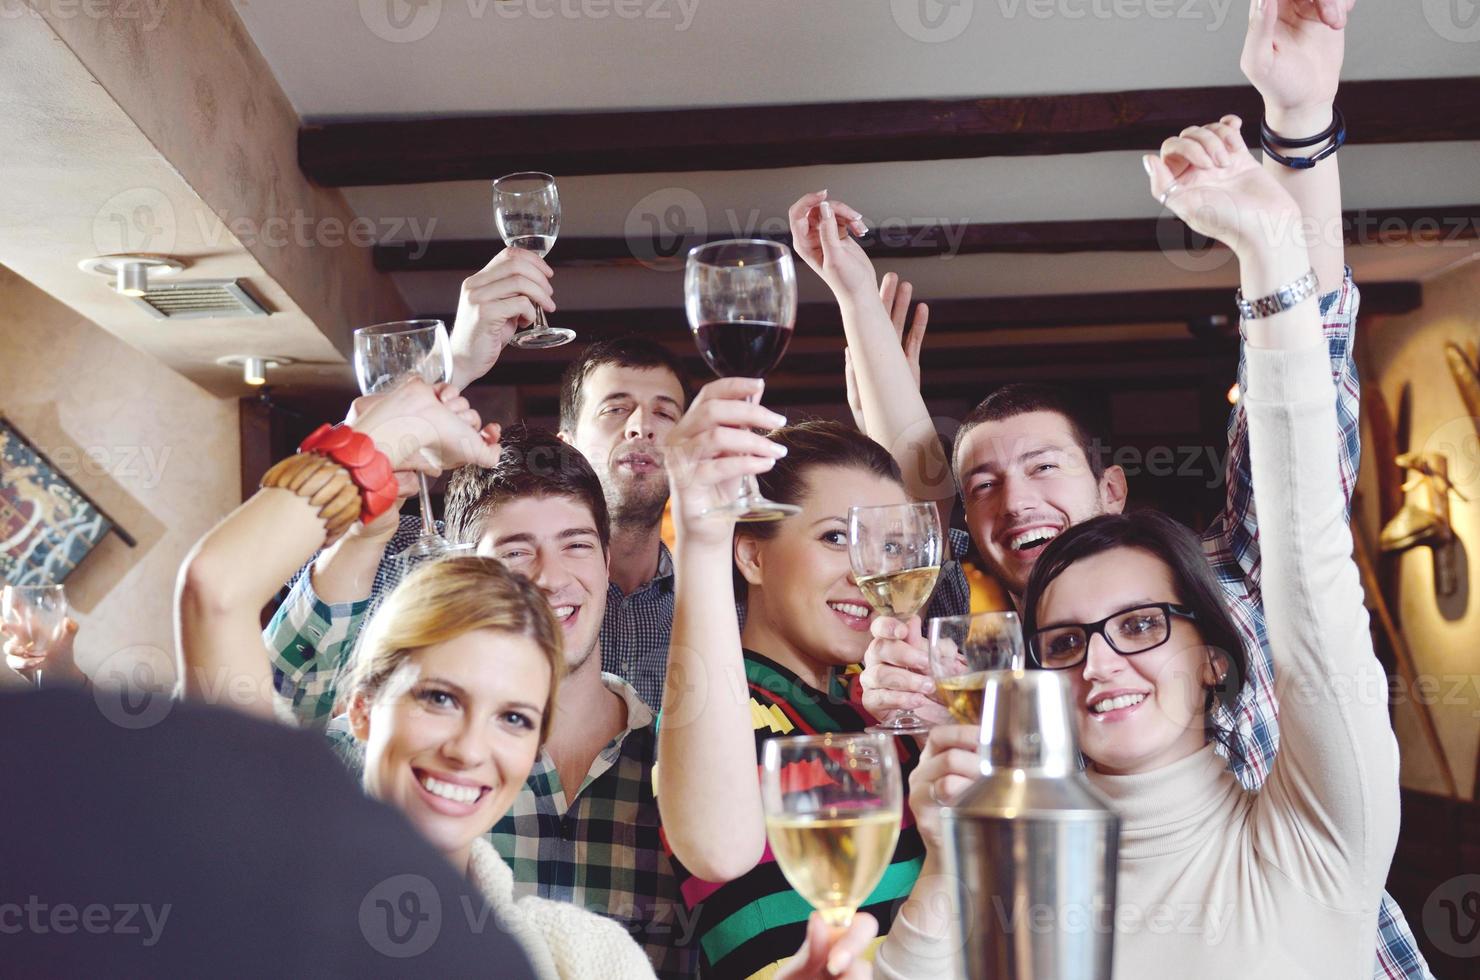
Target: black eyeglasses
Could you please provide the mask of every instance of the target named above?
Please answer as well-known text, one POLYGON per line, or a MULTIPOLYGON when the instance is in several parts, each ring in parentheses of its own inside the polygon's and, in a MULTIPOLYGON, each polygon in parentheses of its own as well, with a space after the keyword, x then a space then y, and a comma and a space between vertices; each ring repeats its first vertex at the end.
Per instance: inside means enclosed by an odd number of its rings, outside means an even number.
POLYGON ((1086 659, 1090 639, 1098 633, 1112 649, 1122 655, 1139 654, 1163 645, 1170 637, 1170 618, 1175 615, 1194 621, 1196 617, 1193 609, 1173 603, 1152 603, 1117 612, 1095 623, 1060 625, 1037 630, 1028 639, 1028 646, 1035 663, 1046 669, 1059 670, 1073 668, 1086 659))

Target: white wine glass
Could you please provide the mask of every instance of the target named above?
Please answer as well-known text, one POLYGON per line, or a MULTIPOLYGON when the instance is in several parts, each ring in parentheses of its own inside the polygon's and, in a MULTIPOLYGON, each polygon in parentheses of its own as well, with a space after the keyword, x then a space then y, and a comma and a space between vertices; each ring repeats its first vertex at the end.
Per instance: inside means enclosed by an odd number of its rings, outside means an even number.
MULTIPOLYGON (((688 253, 684 282, 686 314, 697 346, 709 367, 720 377, 763 378, 779 363, 792 338, 797 310, 796 275, 791 251, 786 245, 764 239, 719 241, 696 247, 688 253)), ((736 520, 746 522, 777 521, 801 512, 797 506, 770 501, 762 495, 755 477, 748 474, 742 478, 739 498, 711 508, 706 513, 734 515, 736 520)))
MULTIPOLYGON (((37 655, 49 653, 61 642, 69 609, 64 587, 59 584, 35 585, 6 585, 0 591, 0 618, 22 642, 29 642, 37 655)), ((35 685, 40 687, 42 670, 38 667, 20 672, 35 685)))
POLYGON ((776 737, 765 741, 762 762, 762 795, 769 845, 787 881, 832 927, 845 929, 879 883, 892 860, 900 829, 904 791, 899 760, 892 738, 882 735, 846 733, 810 736, 776 737))
POLYGON ((955 719, 962 724, 980 725, 987 671, 1020 670, 1025 668, 1025 645, 1018 613, 1007 611, 993 611, 958 616, 932 618, 928 623, 927 637, 930 664, 937 691, 955 719))
MULTIPOLYGON (((551 175, 538 172, 522 172, 504 176, 493 182, 494 223, 506 245, 527 250, 543 258, 553 246, 558 236, 560 221, 560 203, 555 180, 551 175)), ((534 325, 513 335, 511 342, 516 347, 531 349, 551 348, 571 342, 576 336, 572 329, 548 325, 544 311, 536 304, 534 325)))
MULTIPOLYGON (((358 329, 354 333, 354 361, 358 383, 362 394, 376 394, 390 389, 412 378, 420 378, 430 384, 442 383, 452 376, 452 352, 445 324, 442 320, 425 319, 384 323, 358 329)), ((420 483, 420 505, 423 528, 420 536, 397 556, 408 565, 417 561, 471 551, 469 546, 453 545, 436 531, 428 483, 425 474, 418 474, 420 483)))
MULTIPOLYGON (((943 540, 936 507, 932 502, 876 506, 857 506, 850 508, 848 526, 850 563, 856 583, 877 614, 907 622, 926 606, 938 580, 943 549, 943 540)), ((929 727, 909 709, 902 709, 880 724, 868 727, 867 731, 892 735, 923 734, 929 727)))

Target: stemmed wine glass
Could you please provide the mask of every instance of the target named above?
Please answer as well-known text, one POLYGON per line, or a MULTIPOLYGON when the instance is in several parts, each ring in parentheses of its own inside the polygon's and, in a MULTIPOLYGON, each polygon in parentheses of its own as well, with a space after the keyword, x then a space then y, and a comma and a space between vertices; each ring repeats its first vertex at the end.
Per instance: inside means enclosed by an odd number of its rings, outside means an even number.
MULTIPOLYGON (((869 604, 879 614, 907 622, 927 604, 939 576, 943 541, 935 503, 904 504, 850 508, 848 526, 850 562, 855 580, 869 604)), ((898 735, 923 733, 929 729, 912 711, 905 709, 895 712, 891 719, 866 729, 870 732, 898 735)))
POLYGON ((931 670, 938 691, 955 719, 962 724, 980 725, 987 671, 1020 670, 1025 667, 1025 646, 1018 614, 1010 611, 992 611, 958 616, 931 618, 927 636, 931 670))
MULTIPOLYGON (((38 654, 49 652, 61 639, 68 613, 68 605, 63 585, 57 584, 24 586, 6 584, 0 591, 0 619, 24 639, 28 639, 38 654)), ((41 668, 36 668, 20 672, 39 687, 41 683, 41 668)))
POLYGON ((846 928, 880 882, 893 857, 902 815, 902 777, 893 740, 881 735, 831 734, 816 736, 775 737, 765 741, 763 752, 762 793, 769 843, 786 880, 835 928, 846 928))
MULTIPOLYGON (((762 378, 779 363, 792 337, 797 307, 796 280, 792 252, 786 245, 762 239, 720 241, 695 247, 688 254, 684 286, 687 315, 697 346, 709 366, 720 377, 762 378)), ((743 476, 738 499, 710 508, 706 513, 734 514, 739 521, 774 521, 799 513, 801 508, 768 500, 761 493, 754 475, 743 476)))
MULTIPOLYGON (((554 178, 548 174, 537 172, 520 172, 499 178, 493 182, 494 217, 496 226, 506 245, 527 250, 543 258, 554 245, 559 232, 560 208, 558 192, 554 178)), ((510 343, 519 348, 550 348, 568 343, 575 338, 575 332, 569 328, 548 326, 543 309, 535 305, 536 322, 530 327, 515 334, 510 343)))
MULTIPOLYGON (((358 329, 354 332, 354 360, 359 387, 363 394, 375 394, 392 388, 409 379, 418 377, 430 384, 442 383, 452 376, 452 353, 445 325, 442 320, 425 319, 384 323, 358 329)), ((423 533, 398 555, 404 564, 471 550, 468 546, 453 545, 436 531, 426 474, 418 474, 420 482, 420 502, 423 533)))

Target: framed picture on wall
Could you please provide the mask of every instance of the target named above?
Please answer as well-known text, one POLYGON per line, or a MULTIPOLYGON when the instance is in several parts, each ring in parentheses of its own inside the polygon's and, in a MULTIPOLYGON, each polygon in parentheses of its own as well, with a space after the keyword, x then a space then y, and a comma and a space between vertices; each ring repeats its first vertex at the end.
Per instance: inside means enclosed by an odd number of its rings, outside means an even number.
POLYGON ((0 581, 17 585, 62 583, 106 534, 115 530, 130 547, 136 543, 34 445, 5 418, 0 415, 0 581))

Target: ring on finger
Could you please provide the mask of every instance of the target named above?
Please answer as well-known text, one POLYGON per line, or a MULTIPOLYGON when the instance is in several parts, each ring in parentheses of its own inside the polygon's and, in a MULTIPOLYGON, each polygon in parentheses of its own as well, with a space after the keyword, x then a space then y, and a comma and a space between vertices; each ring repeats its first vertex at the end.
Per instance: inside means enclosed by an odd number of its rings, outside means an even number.
POLYGON ((1181 189, 1179 182, 1174 179, 1168 186, 1164 192, 1159 196, 1159 203, 1164 206, 1166 205, 1168 200, 1174 192, 1181 189))

